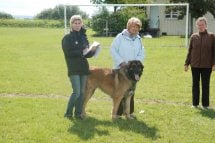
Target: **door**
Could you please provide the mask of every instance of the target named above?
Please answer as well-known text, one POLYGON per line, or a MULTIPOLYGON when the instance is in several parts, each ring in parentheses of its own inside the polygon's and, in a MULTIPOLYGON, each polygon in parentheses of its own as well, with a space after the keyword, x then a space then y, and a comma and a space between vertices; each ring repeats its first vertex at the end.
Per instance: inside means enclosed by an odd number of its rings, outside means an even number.
POLYGON ((157 6, 151 6, 150 9, 150 16, 149 25, 151 29, 158 29, 159 27, 159 7, 157 6))

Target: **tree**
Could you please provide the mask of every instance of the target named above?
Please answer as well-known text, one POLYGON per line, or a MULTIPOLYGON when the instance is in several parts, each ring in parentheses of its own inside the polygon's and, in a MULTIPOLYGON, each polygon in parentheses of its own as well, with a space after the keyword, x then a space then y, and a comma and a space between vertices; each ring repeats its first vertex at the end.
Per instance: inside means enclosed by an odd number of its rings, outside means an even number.
MULTIPOLYGON (((64 19, 64 7, 63 5, 60 5, 56 6, 56 7, 52 9, 53 8, 46 9, 41 12, 38 14, 37 14, 35 18, 40 19, 49 19, 60 20, 64 19)), ((81 11, 77 6, 68 6, 66 7, 67 19, 70 19, 71 16, 77 14, 81 15, 83 19, 84 18, 87 18, 88 16, 85 12, 81 11)))
MULTIPOLYGON (((134 2, 134 0, 89 0, 94 4, 133 4, 134 2)), ((146 2, 148 1, 146 0, 135 0, 135 4, 147 3, 146 2)), ((117 6, 114 7, 114 12, 116 12, 117 6)))
POLYGON ((134 3, 138 4, 143 3, 145 3, 149 0, 135 0, 135 3, 134 0, 89 0, 93 3, 96 4, 104 4, 102 3, 107 4, 132 4, 134 3))
MULTIPOLYGON (((208 12, 210 12, 213 16, 215 19, 215 0, 170 0, 171 3, 189 3, 189 10, 191 17, 190 16, 191 22, 192 23, 193 23, 193 19, 196 18, 203 16, 208 12)), ((180 11, 180 15, 179 18, 181 19, 185 16, 186 12, 185 8, 183 7, 174 7, 174 9, 180 11)), ((191 31, 193 31, 193 28, 191 23, 191 31)))
MULTIPOLYGON (((106 29, 107 24, 108 26, 108 32, 113 36, 118 33, 122 31, 126 26, 127 21, 130 17, 134 16, 139 18, 142 22, 145 27, 142 28, 145 30, 147 25, 147 22, 145 10, 145 7, 138 7, 140 6, 134 7, 124 7, 114 6, 114 12, 107 15, 107 12, 106 14, 104 10, 102 14, 101 12, 96 15, 92 17, 92 26, 93 30, 97 32, 97 34, 101 34, 100 35, 104 33, 104 29, 106 29)), ((133 4, 134 2, 133 0, 91 0, 92 3, 97 4, 133 4)), ((135 0, 135 5, 136 4, 141 3, 146 3, 147 0, 135 0)))
POLYGON ((99 9, 99 13, 98 14, 93 16, 92 19, 92 23, 91 27, 92 25, 92 30, 97 32, 98 35, 102 35, 104 31, 104 30, 106 27, 106 22, 110 14, 109 13, 106 7, 102 7, 99 9))
MULTIPOLYGON (((138 17, 142 22, 145 26, 147 21, 144 10, 140 8, 136 7, 123 7, 119 9, 114 13, 109 13, 106 7, 102 7, 97 15, 94 15, 92 18, 92 27, 93 31, 96 31, 98 35, 102 35, 107 34, 105 30, 108 28, 108 35, 114 36, 126 28, 127 20, 131 17, 135 15, 135 17, 138 17)), ((144 28, 145 30, 145 27, 144 28)))
POLYGON ((14 17, 10 14, 4 12, 0 12, 0 19, 14 19, 14 17))

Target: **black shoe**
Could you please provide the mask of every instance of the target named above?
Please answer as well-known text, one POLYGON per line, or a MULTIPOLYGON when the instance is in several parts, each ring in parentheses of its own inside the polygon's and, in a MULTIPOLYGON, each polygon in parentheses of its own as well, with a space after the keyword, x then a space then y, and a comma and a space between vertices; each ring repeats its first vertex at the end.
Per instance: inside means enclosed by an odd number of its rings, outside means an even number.
POLYGON ((76 115, 75 118, 75 119, 79 120, 83 120, 85 118, 80 115, 76 115))

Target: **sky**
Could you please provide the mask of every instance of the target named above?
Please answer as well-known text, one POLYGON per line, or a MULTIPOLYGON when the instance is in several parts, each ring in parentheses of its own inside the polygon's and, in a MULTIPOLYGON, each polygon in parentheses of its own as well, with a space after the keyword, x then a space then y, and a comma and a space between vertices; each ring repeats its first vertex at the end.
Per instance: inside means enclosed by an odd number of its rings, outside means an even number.
MULTIPOLYGON (((42 10, 50 8, 54 8, 56 5, 63 4, 77 4, 84 5, 91 4, 90 1, 91 0, 0 0, 0 10, 1 12, 5 12, 14 16, 15 15, 36 16, 35 15, 41 12, 42 10)), ((88 13, 92 13, 93 12, 89 10, 91 9, 85 7, 84 9, 80 9, 88 13)))

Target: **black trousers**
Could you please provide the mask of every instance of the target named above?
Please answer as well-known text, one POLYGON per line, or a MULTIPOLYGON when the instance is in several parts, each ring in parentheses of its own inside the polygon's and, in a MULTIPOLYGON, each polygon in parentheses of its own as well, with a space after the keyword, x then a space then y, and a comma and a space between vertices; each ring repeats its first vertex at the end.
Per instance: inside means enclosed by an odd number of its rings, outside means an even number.
POLYGON ((207 107, 209 106, 209 96, 210 84, 210 80, 212 68, 195 68, 193 67, 191 68, 192 72, 192 104, 195 106, 199 105, 200 91, 200 78, 201 76, 202 92, 202 106, 207 107))

